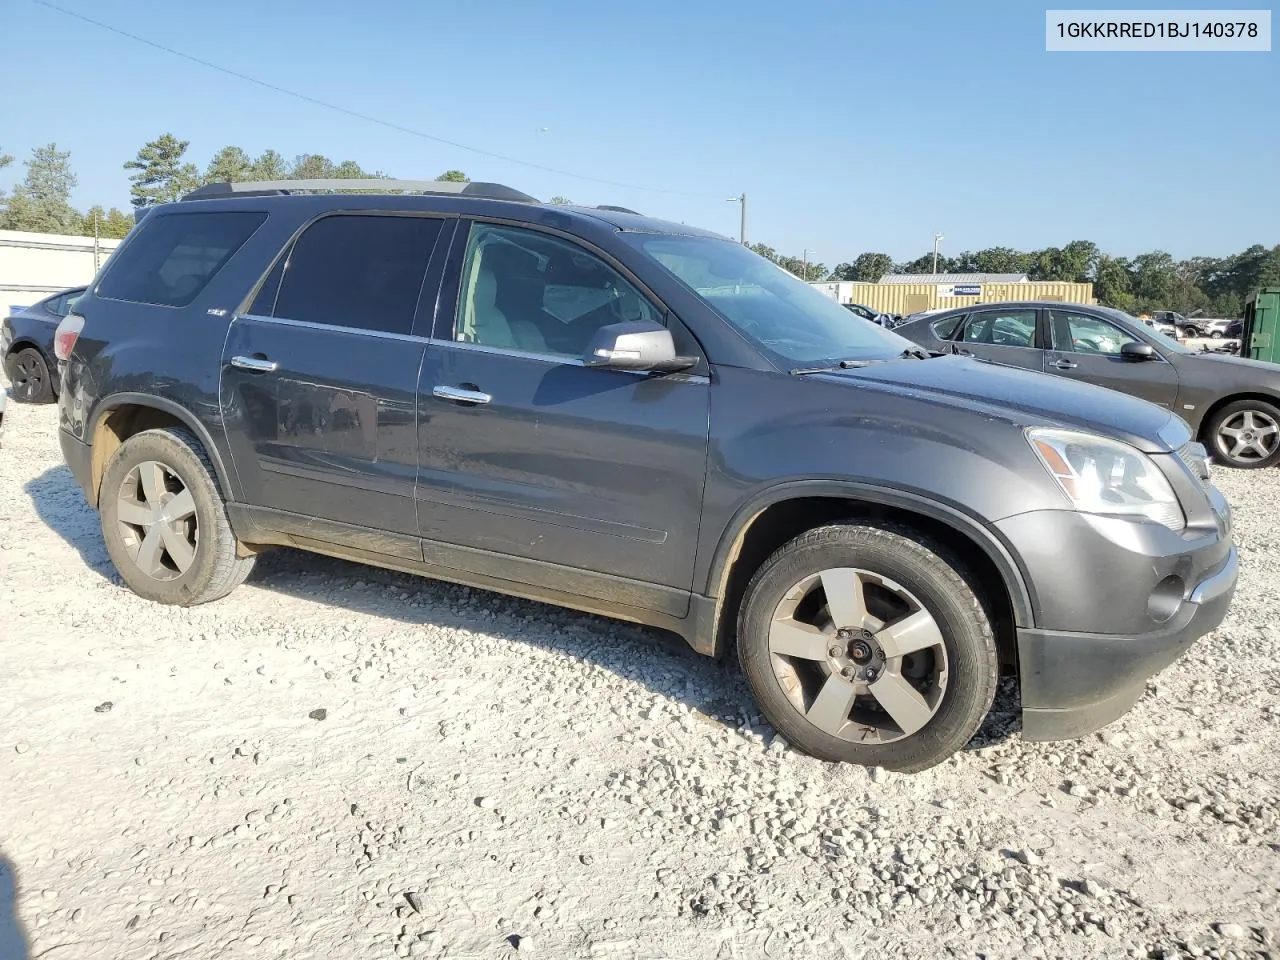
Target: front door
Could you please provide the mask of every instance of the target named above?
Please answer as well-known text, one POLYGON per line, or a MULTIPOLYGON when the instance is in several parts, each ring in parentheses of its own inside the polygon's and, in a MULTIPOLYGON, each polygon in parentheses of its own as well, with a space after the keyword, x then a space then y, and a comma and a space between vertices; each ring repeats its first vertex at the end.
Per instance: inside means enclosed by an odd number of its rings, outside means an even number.
POLYGON ((1054 309, 1049 311, 1049 323, 1052 339, 1052 350, 1046 351, 1044 372, 1102 386, 1144 399, 1169 409, 1174 408, 1179 382, 1176 369, 1158 353, 1148 360, 1129 360, 1120 355, 1125 343, 1145 341, 1103 318, 1077 311, 1054 309))
POLYGON ((428 339, 411 334, 425 277, 444 220, 432 217, 334 214, 315 221, 301 235, 266 278, 249 311, 234 318, 225 343, 219 396, 235 467, 249 505, 281 512, 278 520, 296 533, 299 518, 319 518, 336 523, 315 526, 314 539, 341 539, 372 549, 419 556, 413 494, 417 468, 416 386, 428 339), (381 530, 399 535, 399 541, 368 533, 381 530))
POLYGON ((587 368, 581 360, 589 338, 601 325, 639 319, 664 321, 662 308, 605 258, 567 239, 537 230, 477 222, 459 225, 436 324, 436 337, 427 353, 420 383, 418 518, 429 560, 435 543, 474 549, 450 554, 449 563, 561 589, 578 589, 634 606, 658 605, 682 616, 692 580, 708 448, 709 382, 704 370, 663 376, 587 368), (602 588, 596 573, 617 581, 602 588))
POLYGON ((1042 344, 1038 332, 1038 310, 1034 308, 997 308, 976 310, 967 317, 963 327, 955 337, 955 352, 979 357, 997 362, 1040 371, 1042 364, 1042 344))

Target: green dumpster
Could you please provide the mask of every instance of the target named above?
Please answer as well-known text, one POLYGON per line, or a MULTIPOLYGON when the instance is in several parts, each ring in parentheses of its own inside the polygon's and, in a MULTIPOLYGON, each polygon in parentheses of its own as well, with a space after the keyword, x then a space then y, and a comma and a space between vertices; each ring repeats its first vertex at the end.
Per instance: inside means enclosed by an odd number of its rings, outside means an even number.
POLYGON ((1240 356, 1272 362, 1280 363, 1280 287, 1265 287, 1248 296, 1246 303, 1241 342, 1240 356))

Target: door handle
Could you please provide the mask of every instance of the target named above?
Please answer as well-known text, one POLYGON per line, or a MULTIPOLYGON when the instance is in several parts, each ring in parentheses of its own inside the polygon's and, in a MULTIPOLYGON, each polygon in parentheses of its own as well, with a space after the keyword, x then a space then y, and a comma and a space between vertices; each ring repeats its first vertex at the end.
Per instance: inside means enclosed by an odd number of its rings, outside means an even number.
POLYGON ((1073 369, 1078 366, 1076 362, 1063 359, 1057 359, 1049 362, 1049 365, 1057 369, 1073 369))
POLYGON ((492 398, 489 394, 480 391, 440 385, 433 388, 433 393, 435 397, 460 403, 473 404, 488 404, 492 398))
POLYGON ((273 372, 277 370, 279 364, 260 356, 233 356, 230 362, 232 366, 255 372, 273 372))

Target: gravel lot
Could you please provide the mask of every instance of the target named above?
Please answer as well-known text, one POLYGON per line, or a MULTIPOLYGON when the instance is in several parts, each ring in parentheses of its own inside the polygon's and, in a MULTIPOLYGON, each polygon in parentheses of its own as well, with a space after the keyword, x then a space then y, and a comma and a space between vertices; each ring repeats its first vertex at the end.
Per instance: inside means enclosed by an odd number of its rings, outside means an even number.
POLYGON ((672 637, 610 621, 290 551, 265 555, 249 583, 221 602, 189 610, 152 606, 121 587, 106 556, 96 522, 57 452, 55 409, 10 405, 0 471, 0 958, 432 957, 697 958, 816 957, 1280 957, 1280 764, 1275 739, 1280 726, 1280 547, 1276 533, 1280 472, 1215 473, 1236 509, 1244 579, 1227 623, 1154 681, 1135 710, 1097 736, 1061 744, 1023 743, 1007 686, 981 737, 950 762, 913 777, 822 764, 788 750, 755 713, 737 669, 701 659, 672 637))

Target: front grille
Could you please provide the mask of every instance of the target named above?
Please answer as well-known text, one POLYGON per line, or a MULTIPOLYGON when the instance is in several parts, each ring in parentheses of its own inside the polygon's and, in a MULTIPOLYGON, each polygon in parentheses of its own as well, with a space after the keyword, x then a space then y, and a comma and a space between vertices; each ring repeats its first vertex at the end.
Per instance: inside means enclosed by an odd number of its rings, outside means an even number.
POLYGON ((1191 474, 1197 478, 1203 486, 1208 486, 1210 477, 1208 452, 1202 444, 1194 442, 1188 442, 1176 451, 1176 455, 1187 468, 1191 474))

